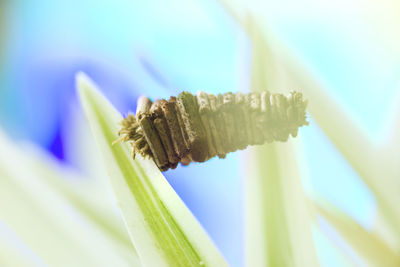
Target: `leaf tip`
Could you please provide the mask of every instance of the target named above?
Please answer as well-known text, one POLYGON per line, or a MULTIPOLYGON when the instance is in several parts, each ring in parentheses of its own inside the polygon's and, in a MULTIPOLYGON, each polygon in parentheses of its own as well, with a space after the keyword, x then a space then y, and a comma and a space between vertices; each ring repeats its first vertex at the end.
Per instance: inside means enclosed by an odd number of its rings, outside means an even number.
POLYGON ((80 97, 82 98, 82 97, 84 93, 89 91, 92 90, 97 87, 92 79, 85 73, 81 71, 80 71, 76 73, 75 78, 76 90, 77 90, 80 97))

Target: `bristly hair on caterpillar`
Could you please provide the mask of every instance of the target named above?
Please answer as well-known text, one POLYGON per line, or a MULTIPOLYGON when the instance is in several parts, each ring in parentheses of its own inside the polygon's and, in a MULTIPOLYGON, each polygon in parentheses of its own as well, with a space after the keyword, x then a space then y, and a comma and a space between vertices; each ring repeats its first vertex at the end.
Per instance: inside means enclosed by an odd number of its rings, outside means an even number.
POLYGON ((289 136, 296 137, 298 132, 298 128, 308 124, 306 117, 307 100, 303 100, 302 93, 293 91, 289 95, 277 94, 270 94, 267 90, 259 93, 250 93, 246 94, 238 93, 234 94, 230 92, 224 94, 214 95, 199 91, 196 96, 188 92, 183 92, 177 97, 171 97, 168 101, 163 99, 153 102, 147 97, 139 97, 136 115, 130 114, 121 122, 122 127, 119 132, 120 138, 114 142, 126 141, 130 143, 133 149, 132 153, 133 159, 138 152, 141 156, 153 158, 160 170, 165 171, 170 168, 175 169, 178 163, 186 165, 193 161, 198 162, 203 162, 216 156, 224 158, 227 153, 243 149, 250 145, 258 145, 275 141, 286 142, 289 136))

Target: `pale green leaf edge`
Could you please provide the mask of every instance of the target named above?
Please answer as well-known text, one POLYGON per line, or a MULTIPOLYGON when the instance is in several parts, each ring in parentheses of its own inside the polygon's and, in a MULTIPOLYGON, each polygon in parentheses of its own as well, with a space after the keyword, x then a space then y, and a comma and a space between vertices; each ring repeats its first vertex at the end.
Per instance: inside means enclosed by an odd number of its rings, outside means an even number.
POLYGON ((384 266, 391 267, 400 266, 400 254, 395 252, 388 246, 385 243, 376 233, 370 232, 365 229, 357 222, 345 213, 337 208, 321 197, 319 199, 314 201, 310 200, 310 204, 315 208, 316 214, 321 216, 324 218, 336 228, 342 236, 353 248, 360 256, 368 260, 369 263, 373 263, 373 266, 384 266))
MULTIPOLYGON (((298 160, 302 156, 301 135, 294 139, 290 138, 286 143, 275 143, 249 149, 253 156, 246 163, 246 211, 247 225, 246 260, 248 266, 319 266, 319 262, 315 248, 312 231, 312 220, 302 183, 298 160)), ((281 88, 284 81, 280 75, 268 50, 264 49, 264 44, 260 29, 254 24, 249 24, 249 33, 253 43, 251 86, 252 92, 267 89, 273 92, 275 88, 281 88)))
POLYGON ((5 234, 15 236, 11 239, 1 240, 2 246, 9 246, 9 255, 4 251, 0 252, 0 265, 20 261, 14 257, 28 257, 19 253, 27 253, 32 256, 20 265, 10 265, 14 266, 30 266, 39 260, 51 266, 109 266, 113 263, 119 266, 137 266, 138 258, 131 245, 123 242, 111 232, 106 231, 98 221, 91 217, 74 202, 64 195, 64 190, 55 186, 57 180, 65 178, 63 173, 52 172, 51 177, 47 175, 48 170, 40 170, 47 163, 50 170, 50 162, 41 162, 27 149, 23 150, 15 145, 0 130, 0 146, 4 149, 0 150, 0 213, 1 223, 0 228, 5 234), (12 245, 19 239, 17 247, 12 245))

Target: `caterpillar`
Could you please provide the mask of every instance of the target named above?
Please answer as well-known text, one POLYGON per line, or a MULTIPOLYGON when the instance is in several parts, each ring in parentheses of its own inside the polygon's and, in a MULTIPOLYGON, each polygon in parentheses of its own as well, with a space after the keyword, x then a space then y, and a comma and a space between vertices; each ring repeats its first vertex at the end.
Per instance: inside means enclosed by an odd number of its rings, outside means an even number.
POLYGON ((116 142, 122 141, 129 142, 133 148, 132 153, 133 159, 138 152, 141 156, 153 158, 160 171, 176 168, 178 164, 187 165, 191 162, 203 162, 214 157, 225 158, 227 153, 244 149, 249 145, 258 145, 275 141, 286 142, 290 136, 297 137, 298 128, 309 123, 306 120, 306 112, 307 100, 303 100, 302 93, 293 91, 289 95, 273 94, 267 91, 246 94, 229 92, 224 94, 213 95, 201 91, 194 95, 188 92, 182 92, 176 97, 171 97, 168 101, 163 99, 152 102, 148 97, 139 97, 135 115, 129 114, 121 123, 122 127, 118 134, 121 136, 116 142))

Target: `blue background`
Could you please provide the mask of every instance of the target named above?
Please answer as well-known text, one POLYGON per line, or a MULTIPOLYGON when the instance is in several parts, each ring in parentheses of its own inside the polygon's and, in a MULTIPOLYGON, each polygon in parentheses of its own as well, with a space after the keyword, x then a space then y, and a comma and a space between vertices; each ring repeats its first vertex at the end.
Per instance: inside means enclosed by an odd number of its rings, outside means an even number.
MULTIPOLYGON (((29 140, 46 149, 67 166, 78 169, 66 150, 70 122, 77 107, 74 76, 77 71, 84 71, 95 81, 115 106, 124 114, 135 109, 137 96, 144 94, 154 99, 176 95, 183 90, 193 91, 204 90, 213 93, 229 91, 248 90, 249 57, 251 50, 246 34, 219 3, 213 1, 177 0, 169 1, 85 0, 55 1, 14 0, 5 3, 5 37, 0 65, 0 126, 15 140, 29 140)), ((372 1, 359 1, 334 3, 306 1, 313 9, 286 1, 280 3, 268 3, 270 8, 265 13, 270 25, 284 42, 293 49, 331 90, 330 92, 376 144, 381 144, 391 135, 389 126, 395 98, 400 88, 400 49, 394 45, 400 41, 383 30, 381 20, 387 12, 383 7, 376 7, 372 1)), ((243 232, 243 182, 241 178, 240 153, 231 153, 223 160, 214 159, 202 165, 196 164, 166 172, 166 177, 211 236, 232 266, 242 266, 244 261, 243 232)), ((375 201, 365 186, 311 118, 310 126, 301 129, 312 187, 340 207, 366 227, 370 229, 376 210, 375 201)), ((327 246, 317 239, 317 243, 326 249, 319 251, 327 265, 334 262, 327 246)))

